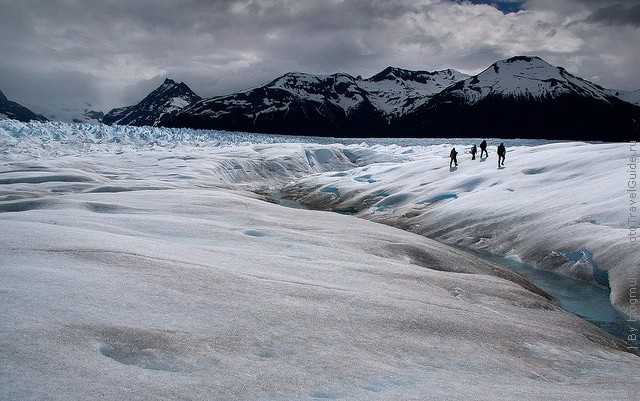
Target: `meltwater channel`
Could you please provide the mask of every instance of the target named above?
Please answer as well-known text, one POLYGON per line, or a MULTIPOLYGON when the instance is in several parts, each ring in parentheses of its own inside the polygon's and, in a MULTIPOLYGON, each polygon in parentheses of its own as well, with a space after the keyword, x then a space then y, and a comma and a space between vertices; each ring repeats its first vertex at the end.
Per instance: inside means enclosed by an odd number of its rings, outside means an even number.
MULTIPOLYGON (((534 284, 552 296, 563 309, 576 315, 620 339, 626 342, 630 333, 640 333, 640 321, 630 321, 630 317, 614 307, 610 301, 610 288, 580 281, 560 274, 526 265, 515 260, 498 255, 461 248, 460 252, 469 252, 476 256, 511 269, 530 280, 534 284)), ((305 205, 294 199, 285 198, 278 188, 271 188, 270 201, 287 207, 308 209, 305 205)), ((344 214, 353 214, 341 209, 332 211, 344 214)))
POLYGON ((624 341, 628 343, 628 336, 632 333, 637 333, 640 328, 640 321, 631 321, 629 316, 614 307, 610 301, 610 292, 609 288, 581 281, 556 273, 542 269, 532 267, 512 259, 492 254, 482 253, 477 255, 493 262, 508 267, 529 279, 534 284, 554 297, 560 307, 597 326, 624 341))

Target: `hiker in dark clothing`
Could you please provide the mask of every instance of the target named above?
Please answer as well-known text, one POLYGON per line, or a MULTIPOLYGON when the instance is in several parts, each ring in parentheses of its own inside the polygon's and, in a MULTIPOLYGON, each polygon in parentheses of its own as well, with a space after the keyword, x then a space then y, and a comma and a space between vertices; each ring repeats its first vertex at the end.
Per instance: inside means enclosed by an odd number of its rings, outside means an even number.
POLYGON ((485 153, 487 158, 488 158, 487 145, 487 144, 486 140, 483 140, 480 145, 481 152, 480 157, 481 159, 483 155, 483 153, 485 153))
POLYGON ((457 166, 458 165, 457 160, 457 155, 458 153, 454 147, 451 151, 450 154, 450 168, 455 162, 455 166, 457 166))
POLYGON ((472 156, 472 160, 475 160, 476 158, 477 148, 475 144, 474 144, 470 152, 472 156))
POLYGON ((506 153, 505 145, 502 143, 498 146, 497 150, 498 158, 498 167, 504 166, 504 162, 506 153))

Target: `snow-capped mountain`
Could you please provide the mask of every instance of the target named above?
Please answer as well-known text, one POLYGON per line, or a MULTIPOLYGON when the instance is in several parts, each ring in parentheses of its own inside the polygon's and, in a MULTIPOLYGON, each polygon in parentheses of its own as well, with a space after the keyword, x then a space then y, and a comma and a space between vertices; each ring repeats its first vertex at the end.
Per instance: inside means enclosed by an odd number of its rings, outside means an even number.
POLYGON ((609 90, 573 75, 562 68, 553 66, 538 57, 526 57, 520 56, 497 62, 479 74, 461 81, 443 90, 412 113, 399 118, 391 124, 395 130, 412 135, 462 136, 534 137, 592 140, 627 140, 633 135, 638 133, 640 118, 640 107, 620 99, 609 90))
POLYGON ((103 117, 102 122, 106 124, 144 126, 144 125, 153 126, 159 125, 161 121, 175 114, 190 104, 201 99, 183 82, 179 83, 167 78, 161 86, 156 89, 136 105, 120 108, 112 109, 103 117))
POLYGON ((43 116, 35 113, 26 107, 16 102, 8 100, 6 96, 0 90, 0 119, 5 118, 13 119, 25 122, 32 121, 30 120, 46 121, 47 119, 43 116))
POLYGON ((369 94, 369 98, 373 104, 391 118, 406 114, 425 103, 433 96, 454 83, 469 77, 468 75, 450 69, 432 72, 424 71, 412 71, 393 67, 389 67, 381 72, 366 80, 358 82, 369 94))
POLYGON ((586 97, 604 100, 610 99, 610 95, 606 90, 599 86, 570 74, 563 68, 553 66, 538 57, 527 57, 521 56, 497 62, 479 74, 462 81, 450 89, 447 93, 463 98, 467 104, 472 105, 489 97, 510 97, 516 99, 528 99, 541 100, 547 98, 556 98, 566 94, 576 94, 586 97))
POLYGON ((186 108, 176 115, 167 125, 200 128, 208 128, 258 132, 315 134, 321 132, 339 132, 346 133, 350 129, 357 130, 360 126, 367 132, 369 120, 374 119, 384 126, 384 121, 369 100, 365 91, 358 86, 354 78, 345 74, 322 76, 300 73, 288 73, 263 86, 231 95, 202 100, 186 108))
POLYGON ((137 105, 110 111, 102 121, 108 124, 164 126, 268 133, 360 137, 368 136, 389 137, 509 137, 625 141, 640 132, 640 111, 638 91, 632 92, 609 90, 576 76, 537 57, 520 56, 496 62, 476 76, 470 76, 450 69, 436 72, 413 71, 390 67, 369 78, 354 77, 347 74, 317 75, 296 72, 288 73, 262 86, 233 94, 200 100, 186 85, 168 80, 137 105))
POLYGON ((368 79, 355 78, 347 74, 317 75, 301 73, 288 73, 263 86, 231 95, 202 100, 181 111, 166 125, 280 133, 301 133, 321 135, 385 135, 388 122, 396 117, 410 112, 447 86, 468 76, 451 70, 433 72, 404 70, 390 67, 368 79))

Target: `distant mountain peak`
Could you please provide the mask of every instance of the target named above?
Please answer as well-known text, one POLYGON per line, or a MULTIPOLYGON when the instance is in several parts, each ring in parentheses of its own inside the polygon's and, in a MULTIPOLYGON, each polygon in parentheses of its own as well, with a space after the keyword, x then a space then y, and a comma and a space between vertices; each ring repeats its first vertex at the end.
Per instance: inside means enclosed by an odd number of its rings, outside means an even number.
POLYGON ((474 104, 490 96, 507 97, 525 99, 557 98, 570 94, 599 99, 607 102, 613 96, 600 86, 573 75, 561 67, 553 66, 538 56, 519 56, 497 61, 480 73, 456 84, 447 90, 449 95, 463 98, 469 104, 474 104))
POLYGON ((101 120, 106 124, 131 125, 144 126, 142 125, 154 126, 159 125, 162 120, 170 117, 189 105, 201 99, 183 82, 179 83, 169 78, 165 78, 163 84, 149 94, 136 105, 110 110, 101 120))
POLYGON ((528 63, 537 62, 541 62, 545 64, 549 64, 548 63, 538 56, 534 56, 518 55, 519 56, 514 56, 506 59, 497 61, 497 63, 512 63, 523 62, 528 63))
POLYGON ((561 69, 550 64, 541 58, 536 56, 517 56, 508 59, 496 61, 490 66, 478 75, 488 74, 492 73, 499 74, 519 74, 526 77, 534 78, 543 77, 544 75, 557 74, 561 69))
POLYGON ((368 79, 375 82, 376 82, 393 77, 397 78, 401 78, 409 75, 414 72, 393 66, 388 66, 380 72, 368 79))
POLYGON ((497 61, 478 74, 461 81, 443 90, 409 116, 402 116, 395 123, 395 129, 439 135, 470 136, 529 137, 563 139, 619 140, 638 130, 636 121, 640 121, 640 108, 622 100, 624 96, 632 99, 631 95, 616 93, 572 74, 563 68, 554 66, 539 57, 520 56, 497 61))
POLYGON ((504 68, 506 70, 519 69, 517 68, 528 69, 557 69, 557 68, 538 56, 515 56, 510 58, 499 60, 495 62, 484 71, 493 70, 499 72, 500 68, 504 68))
POLYGON ((408 81, 413 81, 423 83, 434 80, 438 78, 450 78, 450 80, 456 81, 468 77, 468 75, 459 72, 451 69, 432 71, 419 70, 417 71, 409 70, 397 67, 389 66, 377 74, 369 78, 368 81, 376 82, 380 82, 385 80, 394 79, 408 81))
POLYGON ((47 121, 46 117, 35 113, 26 107, 16 102, 8 100, 8 99, 1 90, 0 93, 0 118, 7 118, 21 121, 26 122, 33 120, 42 121, 47 121))

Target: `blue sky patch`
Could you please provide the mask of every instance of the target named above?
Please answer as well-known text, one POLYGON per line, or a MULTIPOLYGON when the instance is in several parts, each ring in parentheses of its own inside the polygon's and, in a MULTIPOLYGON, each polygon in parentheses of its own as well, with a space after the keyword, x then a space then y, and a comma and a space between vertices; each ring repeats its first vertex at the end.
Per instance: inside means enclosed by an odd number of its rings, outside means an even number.
POLYGON ((496 8, 501 11, 505 14, 510 13, 514 13, 522 10, 522 6, 525 1, 515 0, 504 0, 500 1, 490 0, 469 0, 470 3, 475 4, 485 4, 490 5, 496 8))

